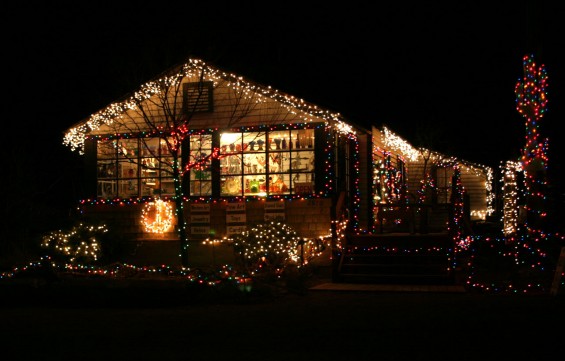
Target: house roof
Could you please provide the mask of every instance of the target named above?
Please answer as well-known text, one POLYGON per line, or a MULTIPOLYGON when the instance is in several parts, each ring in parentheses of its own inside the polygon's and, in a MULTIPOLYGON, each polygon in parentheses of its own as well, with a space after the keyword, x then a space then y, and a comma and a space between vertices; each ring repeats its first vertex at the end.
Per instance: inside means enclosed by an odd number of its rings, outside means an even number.
MULTIPOLYGON (((220 80, 227 81, 229 86, 248 89, 263 97, 267 97, 276 101, 289 108, 301 110, 305 121, 312 121, 311 117, 320 118, 332 124, 336 124, 345 129, 352 129, 350 120, 346 121, 340 113, 325 109, 284 92, 249 80, 233 73, 225 72, 216 67, 206 63, 202 59, 188 58, 186 62, 172 67, 148 82, 140 86, 138 90, 119 99, 104 108, 75 124, 65 132, 63 143, 72 149, 82 151, 87 134, 105 124, 109 124, 117 117, 136 106, 136 102, 147 99, 156 93, 163 84, 169 84, 168 80, 172 81, 180 75, 188 76, 202 73, 206 80, 216 81, 220 80)), ((365 132, 369 132, 355 123, 354 128, 365 132)))
POLYGON ((392 151, 401 156, 406 160, 415 161, 422 157, 422 154, 425 153, 431 157, 435 163, 447 165, 457 164, 462 165, 472 170, 476 173, 484 173, 493 175, 491 167, 471 162, 452 156, 443 154, 439 152, 421 147, 417 148, 384 125, 379 128, 375 127, 372 132, 374 136, 381 138, 381 141, 388 151, 392 151))
MULTIPOLYGON (((323 119, 331 124, 335 124, 344 132, 355 132, 355 130, 371 134, 371 131, 344 118, 340 113, 322 108, 314 104, 281 91, 244 78, 236 74, 223 71, 216 67, 207 63, 200 59, 188 58, 184 63, 178 64, 166 70, 148 82, 140 86, 138 90, 124 96, 95 113, 75 124, 66 131, 63 143, 73 150, 83 151, 84 141, 89 133, 103 125, 111 123, 114 118, 118 117, 126 111, 135 107, 136 100, 148 98, 154 94, 160 85, 168 82, 163 80, 176 78, 180 74, 187 76, 203 73, 206 80, 216 81, 221 80, 227 81, 229 85, 239 88, 246 88, 258 94, 262 97, 268 97, 290 108, 299 109, 307 116, 323 119)), ((408 158, 412 157, 417 151, 413 146, 399 137, 383 125, 379 131, 383 133, 388 133, 389 146, 408 158)), ((451 157, 432 151, 439 159, 456 161, 473 168, 486 169, 490 167, 475 164, 451 157)), ((305 117, 305 121, 312 120, 305 117)))

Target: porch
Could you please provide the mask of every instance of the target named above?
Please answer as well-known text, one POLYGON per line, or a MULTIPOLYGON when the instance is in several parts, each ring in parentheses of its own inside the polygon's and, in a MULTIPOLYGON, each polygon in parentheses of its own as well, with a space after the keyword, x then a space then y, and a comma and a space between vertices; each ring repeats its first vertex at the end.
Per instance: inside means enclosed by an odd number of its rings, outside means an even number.
POLYGON ((436 284, 446 285, 455 283, 455 274, 453 268, 453 242, 451 236, 446 232, 439 233, 417 234, 404 233, 374 234, 359 235, 355 234, 346 235, 340 249, 334 253, 333 264, 332 281, 336 283, 398 284, 436 284))

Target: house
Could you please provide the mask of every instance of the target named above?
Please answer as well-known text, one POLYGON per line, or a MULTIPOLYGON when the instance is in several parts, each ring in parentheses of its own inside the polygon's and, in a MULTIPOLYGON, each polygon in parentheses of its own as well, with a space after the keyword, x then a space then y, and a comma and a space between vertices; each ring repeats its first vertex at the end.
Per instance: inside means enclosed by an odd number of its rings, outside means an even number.
POLYGON ((385 127, 367 129, 345 119, 339 113, 324 109, 288 94, 221 70, 198 59, 188 59, 186 63, 174 67, 142 86, 135 92, 109 105, 67 130, 63 143, 84 155, 87 193, 79 203, 83 217, 104 221, 119 235, 116 239, 124 248, 124 260, 135 263, 177 264, 182 246, 179 234, 186 239, 188 250, 188 265, 198 267, 229 263, 233 254, 227 246, 203 241, 233 236, 258 222, 283 221, 306 239, 332 240, 334 248, 340 233, 374 234, 390 232, 415 232, 447 231, 448 204, 453 204, 455 174, 466 190, 466 211, 468 220, 484 218, 489 209, 490 174, 487 167, 478 166, 427 150, 417 150, 385 127), (427 218, 414 216, 425 207, 427 218))

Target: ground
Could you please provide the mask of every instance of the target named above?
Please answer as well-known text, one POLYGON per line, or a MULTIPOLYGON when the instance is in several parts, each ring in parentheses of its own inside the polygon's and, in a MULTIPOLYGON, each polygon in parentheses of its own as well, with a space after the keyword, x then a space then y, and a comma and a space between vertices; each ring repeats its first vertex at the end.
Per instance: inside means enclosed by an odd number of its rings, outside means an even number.
POLYGON ((195 285, 186 287, 174 282, 114 284, 75 282, 72 287, 46 283, 35 284, 23 281, 0 289, 2 295, 0 312, 2 353, 11 355, 9 360, 227 360, 343 360, 358 359, 393 360, 467 360, 488 359, 551 360, 561 357, 565 351, 565 338, 560 330, 565 321, 565 295, 501 295, 470 292, 402 292, 316 291, 309 288, 300 292, 279 289, 245 294, 211 293, 195 285))

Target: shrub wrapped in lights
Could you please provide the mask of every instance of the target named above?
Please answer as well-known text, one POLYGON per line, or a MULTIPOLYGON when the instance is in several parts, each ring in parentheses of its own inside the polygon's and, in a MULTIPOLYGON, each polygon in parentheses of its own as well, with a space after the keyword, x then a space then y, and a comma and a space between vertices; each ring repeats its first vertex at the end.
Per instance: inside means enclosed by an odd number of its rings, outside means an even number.
POLYGON ((298 250, 303 241, 291 227, 285 224, 276 222, 271 222, 267 223, 261 223, 254 226, 238 235, 234 235, 232 239, 234 250, 240 257, 243 267, 253 274, 260 273, 276 273, 282 270, 286 264, 299 261, 298 250))
POLYGON ((41 246, 49 250, 55 258, 62 258, 66 261, 71 263, 84 262, 90 262, 97 261, 101 254, 101 248, 100 241, 102 237, 108 230, 105 225, 88 225, 80 222, 69 230, 63 231, 64 230, 53 231, 43 236, 41 246))

